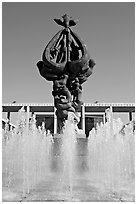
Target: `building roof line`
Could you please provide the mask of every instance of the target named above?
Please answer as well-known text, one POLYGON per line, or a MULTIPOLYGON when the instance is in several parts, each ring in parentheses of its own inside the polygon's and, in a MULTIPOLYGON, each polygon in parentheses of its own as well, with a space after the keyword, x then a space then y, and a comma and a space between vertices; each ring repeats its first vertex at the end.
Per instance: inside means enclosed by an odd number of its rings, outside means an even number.
MULTIPOLYGON (((87 106, 122 106, 120 107, 125 106, 133 106, 134 108, 135 104, 136 103, 85 103, 82 105, 87 106)), ((13 103, 15 104, 11 103, 3 103, 2 106, 14 106, 12 107, 17 106, 54 106, 54 104, 52 103, 13 103)))

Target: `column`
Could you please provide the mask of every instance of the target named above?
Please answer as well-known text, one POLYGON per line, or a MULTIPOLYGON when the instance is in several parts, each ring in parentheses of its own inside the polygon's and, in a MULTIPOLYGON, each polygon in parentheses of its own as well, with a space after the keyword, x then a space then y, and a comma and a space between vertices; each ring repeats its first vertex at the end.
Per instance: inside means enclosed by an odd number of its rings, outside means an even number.
POLYGON ((129 112, 129 121, 132 121, 132 112, 129 112))
POLYGON ((114 107, 110 106, 110 121, 113 122, 113 108, 114 107))
POLYGON ((57 119, 56 112, 56 108, 54 106, 54 134, 57 134, 57 119))
POLYGON ((81 107, 81 111, 82 125, 82 129, 85 135, 85 108, 84 103, 81 107))
POLYGON ((105 125, 106 121, 106 114, 104 112, 103 117, 103 122, 105 125))
POLYGON ((110 124, 110 135, 113 135, 113 108, 114 107, 110 106, 110 110, 109 115, 110 113, 110 120, 109 118, 110 122, 109 120, 110 124))
POLYGON ((9 121, 10 123, 10 112, 7 112, 7 118, 9 121))
POLYGON ((30 111, 30 107, 31 106, 27 105, 27 110, 26 121, 26 125, 28 131, 29 125, 29 117, 30 111))
POLYGON ((5 129, 10 130, 10 112, 7 112, 7 117, 6 122, 7 128, 5 129))

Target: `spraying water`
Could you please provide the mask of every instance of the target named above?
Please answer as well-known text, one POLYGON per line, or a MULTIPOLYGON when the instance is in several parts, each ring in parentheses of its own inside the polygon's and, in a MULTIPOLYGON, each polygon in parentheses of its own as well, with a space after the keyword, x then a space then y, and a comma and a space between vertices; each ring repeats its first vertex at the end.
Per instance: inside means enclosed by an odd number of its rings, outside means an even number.
POLYGON ((3 200, 13 201, 17 200, 24 201, 25 198, 31 201, 47 200, 60 201, 106 201, 119 201, 123 200, 130 201, 134 201, 134 193, 135 167, 134 156, 135 151, 134 142, 134 133, 133 124, 130 123, 122 130, 123 125, 120 119, 115 120, 110 116, 105 124, 101 124, 91 130, 88 139, 77 139, 77 124, 79 120, 74 113, 69 113, 68 118, 63 128, 63 134, 59 140, 56 140, 50 133, 45 130, 45 124, 42 122, 42 126, 36 127, 36 120, 34 114, 29 124, 26 124, 26 113, 23 107, 18 114, 17 128, 8 130, 8 120, 3 133, 3 151, 3 165, 2 169, 3 175, 3 200), (40 192, 42 188, 42 194, 40 192), (54 168, 58 166, 59 168, 54 168))
POLYGON ((70 195, 72 196, 73 184, 75 170, 76 158, 75 159, 76 155, 76 124, 78 124, 74 121, 75 115, 73 112, 69 112, 68 115, 68 120, 66 120, 64 127, 64 133, 62 139, 62 147, 61 152, 63 160, 63 173, 62 177, 63 185, 67 184, 68 190, 70 191, 70 195))
POLYGON ((19 112, 18 117, 18 121, 17 128, 9 132, 6 127, 3 136, 3 146, 2 144, 3 150, 3 188, 7 187, 10 192, 11 189, 18 192, 24 197, 30 192, 30 190, 35 188, 36 184, 40 182, 42 179, 47 177, 49 172, 50 168, 49 162, 51 154, 51 147, 53 142, 51 134, 47 135, 43 127, 36 128, 36 123, 35 116, 33 116, 30 122, 29 127, 26 124, 26 113, 23 107, 19 112))
POLYGON ((135 136, 133 123, 131 121, 125 128, 123 133, 122 130, 123 124, 120 118, 116 120, 112 119, 112 115, 110 119, 108 116, 108 121, 104 124, 97 125, 96 129, 94 128, 90 131, 88 144, 89 156, 90 175, 90 179, 95 182, 95 181, 99 183, 106 189, 113 191, 119 191, 130 186, 130 182, 134 186, 133 182, 135 178, 135 136))

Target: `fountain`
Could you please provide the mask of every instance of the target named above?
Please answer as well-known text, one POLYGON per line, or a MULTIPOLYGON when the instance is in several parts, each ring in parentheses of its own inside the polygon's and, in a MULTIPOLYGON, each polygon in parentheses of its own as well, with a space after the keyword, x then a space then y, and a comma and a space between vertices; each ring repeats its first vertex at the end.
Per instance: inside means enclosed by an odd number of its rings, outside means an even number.
POLYGON ((135 151, 134 142, 134 132, 132 122, 125 129, 124 134, 120 131, 122 127, 122 123, 120 119, 107 121, 105 124, 98 125, 96 129, 94 128, 90 131, 88 139, 81 139, 77 138, 75 115, 74 113, 69 113, 68 119, 65 123, 62 138, 56 138, 44 130, 44 125, 37 127, 36 126, 35 114, 29 123, 29 128, 26 124, 26 113, 23 108, 19 112, 18 124, 16 128, 17 129, 9 130, 6 125, 3 134, 3 155, 3 201, 134 201, 134 182, 135 172, 134 155, 135 151), (112 125, 113 122, 113 129, 111 129, 112 125))
POLYGON ((82 88, 81 84, 86 81, 88 77, 92 74, 92 70, 95 64, 90 58, 85 45, 81 40, 69 27, 76 25, 77 21, 65 15, 60 19, 53 19, 60 25, 66 27, 57 33, 44 50, 42 60, 37 63, 40 74, 46 79, 53 82, 53 88, 54 104, 57 110, 56 112, 59 125, 59 133, 63 133, 57 138, 45 129, 45 125, 43 121, 42 126, 36 126, 36 122, 35 113, 28 122, 28 114, 23 107, 19 110, 16 128, 9 130, 9 123, 7 122, 3 131, 2 144, 2 191, 3 189, 2 197, 3 201, 24 201, 91 201, 135 201, 135 192, 134 188, 135 174, 135 169, 134 124, 130 122, 123 130, 123 125, 120 119, 114 120, 111 107, 107 111, 107 121, 99 124, 89 132, 89 138, 79 138, 78 135, 80 131, 77 126, 79 120, 78 111, 82 104, 81 100, 82 88))
POLYGON ((37 130, 35 118, 34 115, 30 122, 29 127, 27 127, 26 120, 26 114, 23 108, 19 112, 19 118, 17 127, 11 131, 7 131, 6 127, 3 136, 3 185, 8 188, 11 188, 16 191, 20 193, 24 196, 25 194, 30 192, 36 184, 38 182, 43 178, 43 174, 44 170, 48 175, 49 169, 49 160, 51 153, 50 154, 51 149, 51 145, 53 142, 51 135, 46 135, 45 130, 43 133, 42 127, 37 130))

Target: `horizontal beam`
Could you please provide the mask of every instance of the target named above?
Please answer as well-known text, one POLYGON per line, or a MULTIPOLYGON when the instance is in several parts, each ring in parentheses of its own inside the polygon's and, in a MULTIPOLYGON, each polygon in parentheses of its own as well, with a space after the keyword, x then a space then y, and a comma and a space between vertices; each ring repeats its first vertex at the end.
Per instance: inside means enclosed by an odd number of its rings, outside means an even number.
MULTIPOLYGON (((54 104, 52 103, 3 103, 2 106, 54 106, 54 104)), ((87 106, 135 106, 135 103, 85 103, 82 105, 87 106)))
POLYGON ((54 106, 54 104, 52 103, 3 103, 2 106, 14 106, 12 107, 17 106, 22 106, 20 107, 25 106, 54 106))
POLYGON ((101 106, 104 107, 111 107, 109 106, 116 107, 130 107, 128 106, 134 107, 135 105, 135 103, 84 103, 84 105, 85 107, 90 106, 97 107, 95 106, 99 107, 101 106))
MULTIPOLYGON (((112 106, 113 112, 135 112, 135 104, 133 103, 96 103, 98 104, 92 103, 85 103, 83 104, 85 108, 85 113, 92 112, 105 112, 106 109, 112 106)), ((24 107, 26 111, 28 105, 30 108, 30 112, 54 112, 54 105, 51 103, 32 103, 19 103, 11 104, 7 103, 9 104, 2 104, 3 110, 1 111, 6 112, 18 112, 24 105, 24 107)))

